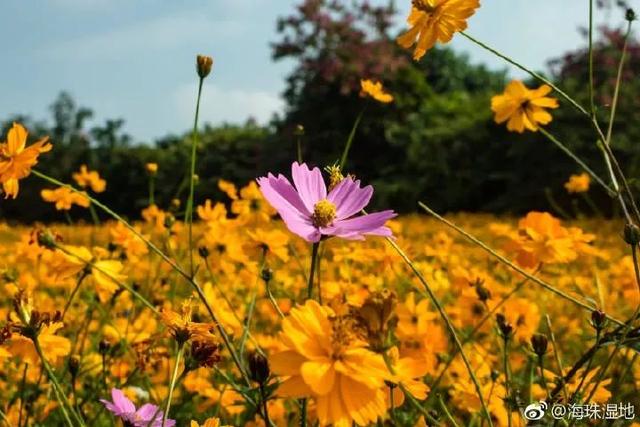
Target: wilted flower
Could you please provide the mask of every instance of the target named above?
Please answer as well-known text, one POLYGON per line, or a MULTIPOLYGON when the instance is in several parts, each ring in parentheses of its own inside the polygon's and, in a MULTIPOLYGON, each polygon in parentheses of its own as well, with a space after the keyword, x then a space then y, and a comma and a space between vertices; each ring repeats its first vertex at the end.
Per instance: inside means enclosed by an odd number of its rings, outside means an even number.
POLYGON ((491 101, 491 108, 495 114, 494 121, 499 124, 507 122, 507 130, 522 133, 527 129, 534 132, 538 130, 540 125, 546 125, 552 121, 552 116, 546 109, 554 109, 558 107, 558 103, 556 99, 547 96, 553 89, 547 85, 543 85, 538 88, 530 91, 521 81, 515 80, 508 84, 503 94, 494 96, 491 101))
POLYGON ((374 189, 369 185, 361 189, 359 180, 354 181, 351 177, 346 177, 327 194, 326 186, 319 168, 308 169, 307 164, 294 162, 292 166, 292 175, 295 188, 284 175, 275 176, 272 174, 258 179, 258 183, 265 198, 276 208, 289 230, 310 242, 318 242, 323 236, 335 236, 352 240, 363 240, 365 235, 392 236, 391 230, 383 224, 397 215, 390 210, 359 216, 355 216, 369 203, 374 189))

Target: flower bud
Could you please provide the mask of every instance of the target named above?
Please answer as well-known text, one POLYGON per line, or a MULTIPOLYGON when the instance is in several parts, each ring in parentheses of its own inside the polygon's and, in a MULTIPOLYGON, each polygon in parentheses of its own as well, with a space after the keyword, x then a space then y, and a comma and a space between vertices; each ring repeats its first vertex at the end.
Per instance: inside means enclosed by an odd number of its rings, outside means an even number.
POLYGON ((484 287, 482 283, 478 282, 475 286, 476 293, 481 302, 485 302, 491 298, 491 292, 485 287, 484 287))
POLYGON ((293 132, 295 136, 302 136, 305 134, 305 130, 303 125, 299 124, 297 124, 293 132))
POLYGON ((270 282, 273 277, 273 270, 267 267, 261 271, 261 276, 262 280, 266 282, 270 282))
POLYGON ((625 15, 625 19, 630 22, 635 21, 637 18, 635 11, 631 8, 628 8, 626 11, 625 15))
POLYGON ((69 359, 68 364, 69 372, 71 373, 72 377, 76 377, 79 371, 80 363, 79 359, 77 356, 73 356, 69 359))
POLYGON ((206 259, 207 259, 210 253, 209 252, 208 248, 205 246, 200 246, 198 249, 198 253, 201 258, 206 259))
POLYGON ((640 244, 640 228, 634 224, 630 223, 626 223, 624 227, 624 231, 623 235, 626 243, 634 246, 640 244))
POLYGON ((107 354, 111 347, 111 344, 106 340, 104 339, 99 342, 98 349, 100 354, 105 355, 107 354))
POLYGON ((268 360, 262 355, 254 351, 248 354, 249 375, 252 380, 262 385, 266 383, 270 374, 270 370, 268 360))
POLYGON ((157 163, 154 163, 150 162, 145 165, 146 170, 149 175, 154 176, 156 175, 158 170, 158 166, 157 163))
POLYGON ((534 334, 531 339, 531 344, 534 352, 541 358, 547 351, 548 345, 548 338, 543 334, 534 334))
POLYGON ((202 79, 206 78, 210 74, 212 67, 213 63, 213 59, 209 56, 203 55, 197 55, 196 67, 198 75, 202 79))
POLYGON ((605 328, 607 318, 605 313, 603 311, 599 310, 594 310, 591 314, 591 322, 592 326, 598 331, 600 331, 605 328))
POLYGON ((513 332, 513 325, 506 320, 505 316, 501 314, 497 314, 496 319, 498 326, 499 331, 504 340, 510 339, 513 332))

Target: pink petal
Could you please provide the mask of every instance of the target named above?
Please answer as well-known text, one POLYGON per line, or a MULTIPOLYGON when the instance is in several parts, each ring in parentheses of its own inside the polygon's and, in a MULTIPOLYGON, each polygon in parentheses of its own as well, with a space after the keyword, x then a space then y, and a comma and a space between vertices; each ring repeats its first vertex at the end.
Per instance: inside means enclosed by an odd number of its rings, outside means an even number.
POLYGON ((369 202, 373 194, 373 187, 370 185, 360 189, 360 180, 354 181, 350 178, 345 178, 329 193, 328 200, 335 204, 337 209, 336 216, 337 220, 347 219, 362 210, 369 202))
POLYGON ((362 239, 362 235, 374 235, 390 237, 392 233, 390 229, 384 226, 386 221, 396 216, 395 211, 387 210, 344 220, 334 221, 334 224, 327 230, 322 230, 324 233, 329 234, 347 239, 362 239))
POLYGON ((320 230, 316 227, 309 221, 305 222, 294 219, 283 217, 285 224, 289 230, 293 233, 298 235, 304 239, 309 242, 317 242, 320 240, 321 236, 320 230))
POLYGON ((289 216, 293 216, 303 218, 307 218, 312 215, 306 208, 299 195, 289 181, 285 177, 281 175, 277 178, 270 173, 268 178, 262 177, 257 180, 261 191, 266 200, 283 216, 283 213, 289 216))
POLYGON ((120 414, 134 413, 136 409, 134 404, 126 397, 122 391, 116 388, 112 388, 111 393, 114 405, 120 410, 120 414))
POLYGON ((313 212, 315 204, 319 201, 327 197, 326 187, 320 170, 316 167, 311 170, 304 163, 300 166, 296 161, 292 165, 292 178, 299 195, 303 202, 309 212, 313 212))

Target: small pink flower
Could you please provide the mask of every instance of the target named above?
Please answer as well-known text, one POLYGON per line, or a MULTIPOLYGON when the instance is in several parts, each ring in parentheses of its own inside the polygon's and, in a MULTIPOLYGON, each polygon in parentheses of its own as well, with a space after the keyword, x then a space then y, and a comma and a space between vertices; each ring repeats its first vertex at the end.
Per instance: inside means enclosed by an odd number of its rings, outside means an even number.
POLYGON ((374 190, 370 185, 360 189, 360 181, 347 177, 338 183, 328 194, 322 174, 318 168, 309 169, 306 164, 294 162, 292 166, 292 176, 295 188, 284 175, 275 176, 271 173, 266 177, 262 177, 257 180, 262 194, 278 212, 290 231, 310 242, 317 242, 324 236, 335 236, 352 240, 363 240, 365 235, 392 236, 391 230, 385 226, 386 221, 397 215, 391 210, 362 215, 357 215, 369 202, 374 190))
MULTIPOLYGON (((136 410, 135 405, 126 397, 122 391, 116 388, 112 388, 111 393, 113 401, 111 402, 104 399, 99 399, 112 414, 120 418, 126 427, 158 427, 162 426, 163 413, 156 405, 150 404, 145 404, 136 410)), ((175 420, 171 419, 165 419, 164 427, 175 427, 175 420)))

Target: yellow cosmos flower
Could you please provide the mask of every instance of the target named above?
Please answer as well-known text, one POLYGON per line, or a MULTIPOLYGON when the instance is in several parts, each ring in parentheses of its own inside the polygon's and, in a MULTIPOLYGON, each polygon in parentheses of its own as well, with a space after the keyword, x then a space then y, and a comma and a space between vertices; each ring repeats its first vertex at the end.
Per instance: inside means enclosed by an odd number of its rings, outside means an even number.
POLYGON ((571 175, 568 182, 564 184, 565 189, 570 193, 583 193, 588 191, 590 186, 591 181, 590 176, 586 173, 582 173, 578 175, 571 175))
POLYGON ((197 206, 196 211, 200 219, 205 222, 210 223, 214 223, 225 222, 227 218, 227 211, 225 205, 222 203, 215 203, 213 206, 211 200, 206 199, 204 205, 197 206))
POLYGON ((413 56, 416 61, 422 58, 426 52, 435 46, 436 42, 447 43, 453 38, 454 34, 467 28, 467 19, 471 17, 480 6, 480 0, 413 0, 410 14, 407 21, 411 28, 397 39, 399 45, 407 49, 416 44, 413 56))
POLYGON ((92 192, 99 193, 104 192, 106 188, 106 181, 103 179, 101 179, 97 171, 89 171, 86 165, 82 165, 79 172, 74 173, 72 176, 78 185, 83 188, 91 188, 92 192))
POLYGON ((331 309, 310 299, 303 306, 292 309, 291 314, 283 320, 280 338, 286 349, 270 357, 270 366, 276 374, 288 377, 281 385, 278 391, 284 397, 300 397, 311 396, 315 399, 317 415, 321 425, 332 424, 337 427, 349 427, 354 421, 361 425, 367 425, 386 413, 384 397, 384 380, 390 377, 382 356, 367 349, 367 344, 352 331, 352 325, 335 316, 331 309))
MULTIPOLYGON (((393 372, 392 382, 400 385, 409 393, 418 400, 425 400, 429 391, 429 387, 421 380, 429 371, 428 366, 420 359, 416 359, 409 357, 401 357, 397 347, 393 347, 388 353, 393 372)), ((393 407, 400 407, 404 402, 405 397, 403 391, 398 387, 393 394, 393 407)), ((388 407, 391 407, 391 400, 387 398, 388 407)))
POLYGON ((76 192, 66 187, 60 187, 52 190, 46 189, 41 191, 41 196, 45 202, 55 203, 56 210, 70 210, 74 204, 78 206, 88 208, 91 203, 85 194, 76 192))
POLYGON ((256 182, 252 181, 245 187, 240 190, 240 198, 235 199, 232 203, 231 207, 231 211, 239 216, 240 221, 264 223, 268 222, 276 213, 275 209, 264 198, 256 182))
POLYGON ((236 200, 238 197, 237 189, 235 185, 229 181, 223 180, 222 179, 218 181, 218 185, 219 189, 225 193, 231 200, 236 200))
POLYGON ((383 87, 381 82, 375 82, 371 80, 367 79, 360 80, 361 88, 360 96, 364 97, 368 96, 379 102, 384 103, 389 103, 393 101, 393 96, 385 91, 383 87))
POLYGON ((53 147, 48 142, 48 137, 45 137, 28 147, 26 147, 28 132, 23 126, 14 122, 12 128, 8 131, 6 143, 0 144, 0 183, 2 183, 5 194, 5 198, 16 198, 19 191, 19 185, 18 181, 26 177, 30 174, 32 167, 37 164, 38 156, 42 153, 50 151, 53 147))
POLYGON ((491 106, 492 110, 495 114, 494 121, 499 124, 507 122, 507 130, 522 133, 526 130, 537 131, 540 125, 546 125, 552 121, 552 115, 545 109, 554 109, 558 107, 558 103, 556 99, 547 96, 553 89, 547 85, 543 85, 536 89, 532 90, 528 89, 521 81, 515 80, 508 84, 503 94, 494 96, 491 101, 491 106))
MULTIPOLYGON (((71 343, 69 339, 56 335, 56 332, 64 326, 61 322, 51 322, 53 323, 43 325, 38 334, 38 341, 45 357, 51 363, 56 364, 58 360, 68 355, 71 349, 71 343)), ((32 340, 21 335, 13 334, 10 339, 8 345, 8 351, 15 357, 19 357, 33 365, 40 363, 38 355, 32 340)))
POLYGON ((200 424, 197 421, 193 420, 190 423, 190 427, 226 427, 221 424, 221 422, 219 418, 212 417, 204 421, 204 423, 200 424))

